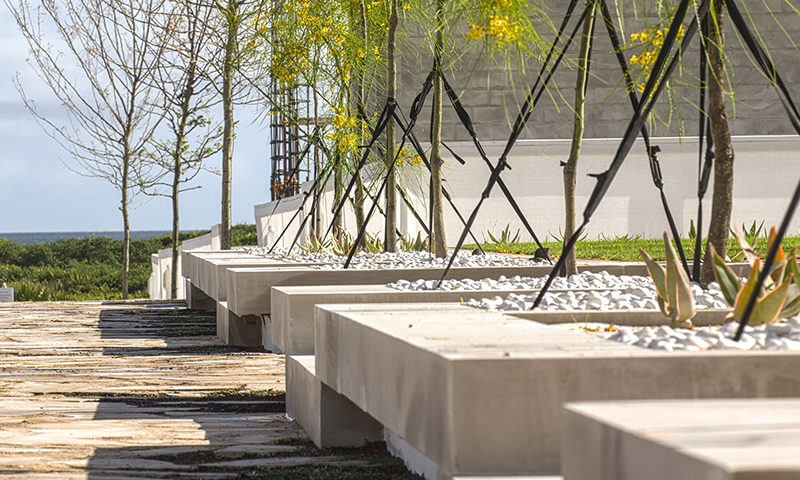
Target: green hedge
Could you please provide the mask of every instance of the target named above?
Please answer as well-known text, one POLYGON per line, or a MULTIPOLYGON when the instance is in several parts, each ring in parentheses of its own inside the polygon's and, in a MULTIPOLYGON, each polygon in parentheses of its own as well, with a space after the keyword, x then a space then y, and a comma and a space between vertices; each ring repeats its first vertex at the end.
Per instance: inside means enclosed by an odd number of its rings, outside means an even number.
MULTIPOLYGON (((5 239, 0 239, 0 285, 3 281, 15 289, 15 299, 19 301, 74 300, 111 300, 121 298, 123 241, 105 237, 91 237, 82 239, 60 239, 53 242, 24 245, 5 239)), ((148 298, 147 282, 151 274, 151 255, 171 246, 171 235, 131 241, 129 280, 129 298, 148 298)), ((243 224, 232 227, 232 243, 236 246, 256 244, 256 225, 243 224)), ((209 231, 181 232, 180 239, 184 240, 202 235, 209 231)))

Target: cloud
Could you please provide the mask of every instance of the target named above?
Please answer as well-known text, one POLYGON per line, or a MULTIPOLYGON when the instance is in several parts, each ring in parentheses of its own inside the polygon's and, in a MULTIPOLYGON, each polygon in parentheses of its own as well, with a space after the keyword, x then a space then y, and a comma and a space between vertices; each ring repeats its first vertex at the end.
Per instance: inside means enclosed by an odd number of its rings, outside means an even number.
MULTIPOLYGON (((68 119, 57 99, 26 62, 30 50, 8 9, 0 6, 0 89, 0 217, 0 232, 71 231, 92 231, 121 230, 122 219, 119 211, 120 193, 106 181, 83 177, 69 170, 61 161, 72 164, 69 154, 44 132, 24 106, 11 80, 18 72, 27 96, 36 102, 37 107, 58 125, 66 124, 68 119)), ((253 222, 253 205, 269 201, 269 183, 268 134, 263 127, 253 123, 255 113, 238 106, 235 113, 239 120, 233 170, 233 202, 232 215, 234 223, 253 222)), ((197 184, 204 185, 201 189, 185 193, 181 198, 182 225, 186 228, 207 228, 219 222, 221 179, 217 176, 203 173, 199 176, 197 184)), ((171 226, 171 208, 167 198, 154 198, 131 212, 133 230, 168 230, 171 226)), ((219 165, 216 157, 211 163, 219 165)))

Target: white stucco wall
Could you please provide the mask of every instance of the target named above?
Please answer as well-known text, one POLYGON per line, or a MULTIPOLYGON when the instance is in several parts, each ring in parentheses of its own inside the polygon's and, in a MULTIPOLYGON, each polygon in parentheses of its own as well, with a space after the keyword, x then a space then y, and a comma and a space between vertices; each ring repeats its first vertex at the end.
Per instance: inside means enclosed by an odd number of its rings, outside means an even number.
MULTIPOLYGON (((734 138, 735 159, 733 217, 748 223, 765 220, 765 226, 777 225, 781 221, 800 176, 800 139, 796 136, 747 136, 734 138)), ((541 240, 550 232, 557 235, 564 224, 564 201, 560 162, 567 160, 570 140, 520 140, 512 151, 508 161, 513 170, 507 170, 501 175, 541 240)), ((646 237, 658 237, 668 226, 657 188, 653 184, 642 141, 637 141, 587 228, 590 240, 602 235, 642 234, 646 237)), ((660 160, 667 198, 679 230, 685 235, 697 213, 698 139, 654 138, 652 144, 661 146, 660 160)), ((444 175, 463 215, 468 217, 477 203, 489 177, 489 169, 478 156, 471 142, 451 142, 449 146, 468 162, 463 167, 450 161, 444 175)), ((588 173, 601 173, 607 169, 619 144, 620 139, 586 139, 584 143, 579 165, 576 206, 579 224, 585 206, 596 182, 588 173)), ((509 223, 514 232, 523 227, 499 188, 495 187, 490 197, 484 204, 477 219, 474 232, 483 232, 494 228, 499 232, 509 223)), ((500 142, 487 142, 485 146, 490 160, 495 164, 505 144, 500 142)), ((449 215, 447 222, 448 244, 454 244, 462 230, 449 215)), ((710 214, 714 174, 704 201, 704 214, 706 229, 710 214)), ((795 233, 800 225, 800 216, 795 215, 790 232, 795 233)), ((522 238, 530 238, 523 230, 522 238)))
MULTIPOLYGON (((735 165, 733 217, 747 224, 764 220, 766 226, 779 225, 800 176, 800 136, 740 136, 733 139, 736 154, 735 165)), ((540 240, 557 238, 564 225, 564 206, 561 161, 567 159, 570 141, 566 139, 520 140, 508 156, 511 169, 504 172, 502 177, 540 240)), ((588 226, 588 239, 640 234, 647 238, 659 237, 668 226, 657 188, 653 184, 643 145, 640 140, 633 148, 588 226)), ((698 148, 697 138, 653 138, 652 144, 662 148, 659 157, 668 201, 679 230, 685 237, 697 212, 698 148)), ((450 142, 449 146, 467 162, 464 166, 446 158, 445 174, 446 186, 462 216, 467 219, 477 204, 489 178, 490 170, 480 158, 471 142, 450 142)), ((586 174, 603 172, 607 169, 619 144, 620 139, 585 139, 580 160, 577 187, 578 224, 596 182, 586 174)), ((472 231, 479 240, 488 239, 487 231, 500 232, 509 224, 513 234, 521 229, 521 240, 531 239, 499 188, 495 186, 489 199, 483 204, 472 231)), ((255 206, 256 222, 259 228, 259 244, 263 246, 268 225, 272 225, 277 237, 301 202, 300 196, 283 200, 273 214, 274 202, 255 206)), ((455 245, 462 231, 462 225, 449 205, 444 205, 448 245, 455 245)), ((401 204, 398 229, 416 235, 419 225, 405 206, 401 204)), ((411 188, 418 211, 427 220, 427 191, 411 188)), ((485 142, 484 149, 494 165, 505 146, 505 142, 485 142)), ((714 175, 704 201, 704 233, 710 217, 714 175)), ((330 223, 333 194, 329 190, 324 199, 324 228, 330 223)), ((383 232, 383 217, 377 214, 370 224, 370 233, 383 232)), ((347 206, 344 225, 351 231, 355 231, 352 209, 347 206)), ((297 220, 280 246, 287 246, 300 224, 297 220)), ((800 227, 800 216, 795 215, 789 233, 796 233, 800 227)), ((406 174, 407 183, 414 184, 414 174, 406 174)))

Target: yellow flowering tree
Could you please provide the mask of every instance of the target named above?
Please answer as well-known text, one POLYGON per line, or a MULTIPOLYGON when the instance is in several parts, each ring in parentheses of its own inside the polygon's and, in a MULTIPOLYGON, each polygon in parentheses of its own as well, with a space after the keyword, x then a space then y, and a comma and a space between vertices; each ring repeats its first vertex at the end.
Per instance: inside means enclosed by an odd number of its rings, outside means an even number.
MULTIPOLYGON (((380 1, 348 0, 322 1, 318 0, 287 0, 264 12, 255 22, 257 32, 250 41, 250 47, 261 52, 268 66, 268 75, 278 83, 278 88, 292 88, 298 85, 307 85, 311 91, 315 123, 325 126, 324 138, 332 154, 324 168, 335 170, 337 200, 341 198, 343 174, 357 174, 354 165, 367 131, 359 115, 358 104, 368 116, 374 115, 366 99, 374 83, 375 70, 381 65, 380 44, 385 35, 385 21, 381 21, 383 6, 380 1)), ((359 178, 355 199, 358 226, 363 222, 363 185, 359 178)), ((281 108, 273 102, 270 109, 281 108)))

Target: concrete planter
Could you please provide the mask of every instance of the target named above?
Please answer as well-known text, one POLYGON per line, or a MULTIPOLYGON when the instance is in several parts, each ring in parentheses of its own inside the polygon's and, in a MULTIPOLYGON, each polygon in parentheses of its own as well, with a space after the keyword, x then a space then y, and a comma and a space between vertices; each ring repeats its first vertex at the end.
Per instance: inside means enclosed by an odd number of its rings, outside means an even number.
MULTIPOLYGON (((263 337, 287 355, 314 355, 314 306, 323 304, 400 303, 418 304, 425 303, 449 303, 459 304, 469 300, 497 296, 505 297, 510 293, 530 295, 538 292, 530 290, 431 291, 401 291, 382 285, 337 285, 333 286, 275 286, 271 288, 271 314, 264 319, 270 323, 271 338, 263 337)), ((669 320, 656 310, 608 311, 593 310, 576 312, 504 312, 510 315, 547 324, 595 322, 629 326, 669 325, 669 320)), ((692 322, 697 326, 721 324, 729 310, 701 310, 692 322)))
MULTIPOLYGON (((724 398, 780 398, 800 396, 800 351, 730 351, 726 350, 665 352, 625 345, 515 317, 451 304, 318 305, 316 315, 314 378, 368 414, 436 467, 428 479, 452 479, 463 476, 548 475, 561 472, 562 405, 568 402, 616 400, 724 398)), ((287 378, 287 390, 293 389, 294 378, 287 378)), ((339 424, 328 428, 344 428, 339 424)))

